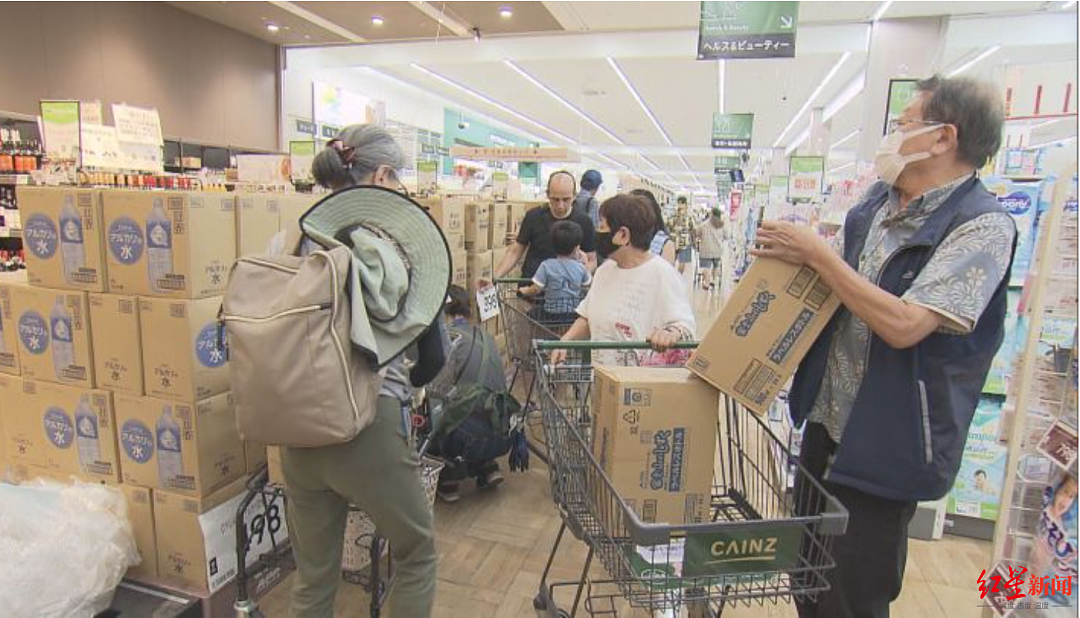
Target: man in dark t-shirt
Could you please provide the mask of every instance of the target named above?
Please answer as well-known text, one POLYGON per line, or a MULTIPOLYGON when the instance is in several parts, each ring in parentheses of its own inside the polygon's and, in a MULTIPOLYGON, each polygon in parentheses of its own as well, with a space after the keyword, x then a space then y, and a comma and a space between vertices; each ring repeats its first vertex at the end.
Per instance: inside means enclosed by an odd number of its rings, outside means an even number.
MULTIPOLYGON (((509 247, 503 260, 494 269, 494 278, 504 277, 524 258, 522 273, 523 278, 531 279, 543 261, 556 256, 551 237, 552 228, 557 221, 568 220, 577 223, 583 231, 583 239, 581 246, 582 257, 590 271, 595 270, 595 228, 587 214, 573 211, 572 205, 576 190, 576 180, 570 172, 560 171, 552 174, 548 179, 547 194, 549 205, 529 211, 522 222, 516 242, 509 247)), ((492 282, 482 279, 477 282, 481 288, 489 286, 492 282)))

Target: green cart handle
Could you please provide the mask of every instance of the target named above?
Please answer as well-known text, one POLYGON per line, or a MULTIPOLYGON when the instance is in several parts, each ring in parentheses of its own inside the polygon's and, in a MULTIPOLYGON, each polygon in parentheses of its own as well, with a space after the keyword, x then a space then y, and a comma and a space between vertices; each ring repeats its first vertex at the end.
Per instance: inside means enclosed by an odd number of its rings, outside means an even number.
MULTIPOLYGON (((622 342, 578 341, 536 341, 535 345, 537 350, 554 350, 558 349, 573 350, 623 350, 652 349, 652 344, 644 341, 622 342)), ((696 349, 700 343, 696 341, 677 342, 669 349, 696 349)))
POLYGON ((522 278, 497 278, 493 280, 493 284, 513 284, 532 283, 532 279, 522 278))

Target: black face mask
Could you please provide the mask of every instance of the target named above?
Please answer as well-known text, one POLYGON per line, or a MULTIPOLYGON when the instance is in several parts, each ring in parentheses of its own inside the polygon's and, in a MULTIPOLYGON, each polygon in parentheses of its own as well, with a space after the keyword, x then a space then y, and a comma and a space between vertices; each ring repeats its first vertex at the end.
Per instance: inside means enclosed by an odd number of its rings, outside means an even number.
POLYGON ((606 259, 621 247, 613 243, 614 232, 611 231, 605 232, 596 231, 596 252, 600 257, 606 259))

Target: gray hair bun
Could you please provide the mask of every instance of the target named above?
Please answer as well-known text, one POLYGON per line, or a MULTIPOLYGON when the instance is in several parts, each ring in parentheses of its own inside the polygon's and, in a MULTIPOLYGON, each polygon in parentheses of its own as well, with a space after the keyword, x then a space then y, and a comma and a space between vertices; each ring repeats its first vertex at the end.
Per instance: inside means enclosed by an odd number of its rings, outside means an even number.
POLYGON ((350 125, 340 131, 336 138, 346 146, 354 149, 351 163, 346 163, 341 152, 332 147, 327 147, 314 158, 312 172, 315 181, 322 186, 333 190, 352 185, 369 183, 374 172, 381 166, 387 166, 398 172, 404 165, 404 155, 400 147, 389 133, 382 128, 372 124, 350 125))

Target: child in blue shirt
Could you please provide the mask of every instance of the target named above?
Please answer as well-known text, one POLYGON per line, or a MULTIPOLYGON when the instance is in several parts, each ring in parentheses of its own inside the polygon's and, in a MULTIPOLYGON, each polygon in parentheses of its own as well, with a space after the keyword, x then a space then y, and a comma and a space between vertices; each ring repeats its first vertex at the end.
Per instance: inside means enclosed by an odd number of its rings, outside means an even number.
POLYGON ((526 296, 536 296, 543 293, 543 305, 530 312, 531 317, 545 324, 571 324, 577 319, 576 309, 585 295, 585 288, 591 284, 591 276, 586 266, 575 257, 583 240, 583 230, 576 222, 563 220, 555 223, 552 229, 552 245, 557 257, 546 260, 542 263, 534 276, 532 285, 522 289, 521 293, 526 296))

